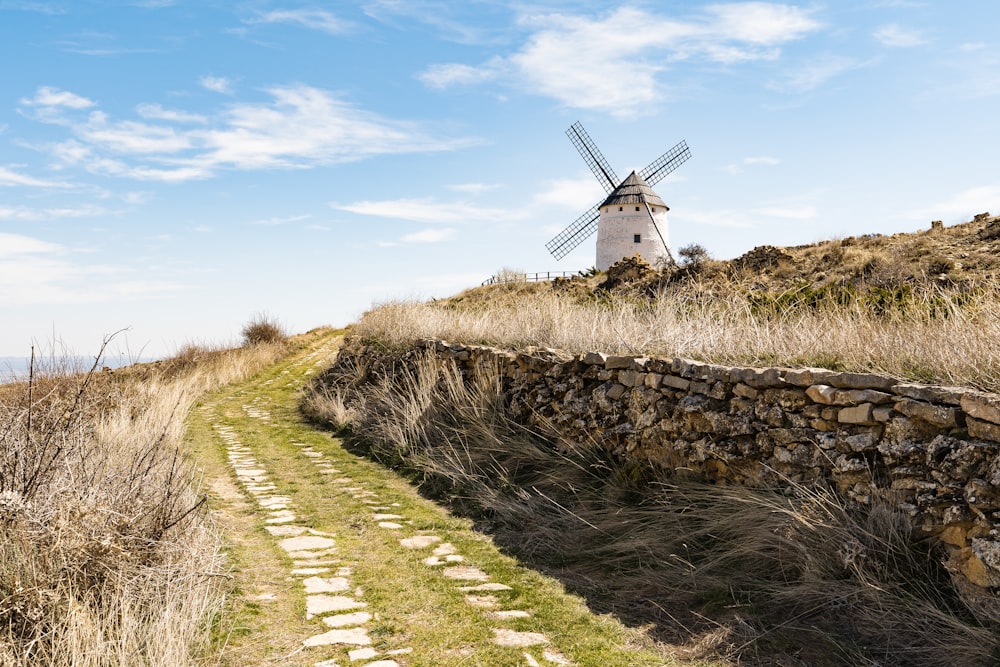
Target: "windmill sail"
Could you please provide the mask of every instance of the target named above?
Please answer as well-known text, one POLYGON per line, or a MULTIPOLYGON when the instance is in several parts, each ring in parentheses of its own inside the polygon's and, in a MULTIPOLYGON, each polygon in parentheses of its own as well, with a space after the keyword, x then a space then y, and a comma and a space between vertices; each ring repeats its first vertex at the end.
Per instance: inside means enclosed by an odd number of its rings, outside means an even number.
POLYGON ((597 230, 599 217, 599 206, 595 205, 579 218, 547 243, 546 247, 557 260, 561 259, 573 250, 597 230))
POLYGON ((651 186, 655 185, 666 176, 677 168, 691 157, 691 153, 685 141, 682 141, 655 160, 640 172, 639 176, 651 186))
POLYGON ((608 194, 620 183, 612 168, 586 132, 579 120, 569 128, 566 133, 569 138, 608 194))

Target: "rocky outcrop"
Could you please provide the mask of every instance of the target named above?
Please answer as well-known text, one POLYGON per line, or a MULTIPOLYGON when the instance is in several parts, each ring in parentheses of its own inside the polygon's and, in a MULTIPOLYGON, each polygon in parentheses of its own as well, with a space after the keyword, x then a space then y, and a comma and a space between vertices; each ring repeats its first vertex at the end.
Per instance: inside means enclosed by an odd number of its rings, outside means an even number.
POLYGON ((511 417, 544 433, 558 443, 592 443, 614 457, 723 483, 780 486, 794 484, 828 483, 850 502, 867 503, 876 496, 889 498, 911 518, 914 528, 946 545, 949 570, 984 588, 1000 587, 1000 396, 959 387, 926 386, 879 375, 812 368, 748 368, 717 365, 688 360, 606 355, 594 352, 574 356, 556 350, 533 348, 517 351, 422 340, 411 351, 390 353, 354 340, 343 348, 337 366, 362 367, 390 373, 415 362, 425 349, 440 363, 455 363, 464 375, 498 371, 511 417))

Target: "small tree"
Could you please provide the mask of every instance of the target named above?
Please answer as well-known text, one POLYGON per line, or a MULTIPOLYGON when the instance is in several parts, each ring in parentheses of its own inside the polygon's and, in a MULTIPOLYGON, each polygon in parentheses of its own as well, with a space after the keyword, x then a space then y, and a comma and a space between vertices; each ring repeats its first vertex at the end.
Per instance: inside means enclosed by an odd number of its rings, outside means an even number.
POLYGON ((242 330, 243 346, 247 347, 264 344, 279 343, 285 341, 287 336, 283 328, 275 318, 265 313, 259 313, 254 315, 242 330))
POLYGON ((683 265, 690 267, 694 270, 700 269, 711 257, 707 249, 699 244, 690 244, 679 249, 678 253, 681 258, 683 265))

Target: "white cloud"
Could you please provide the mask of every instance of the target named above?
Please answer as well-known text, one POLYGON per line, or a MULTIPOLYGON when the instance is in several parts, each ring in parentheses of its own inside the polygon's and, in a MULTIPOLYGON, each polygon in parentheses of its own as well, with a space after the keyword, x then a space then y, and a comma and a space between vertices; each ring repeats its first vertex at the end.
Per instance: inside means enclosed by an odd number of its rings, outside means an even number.
POLYGON ((95 102, 89 99, 67 91, 60 90, 55 88, 45 86, 38 89, 34 98, 22 98, 20 102, 23 106, 40 107, 63 107, 71 109, 85 109, 95 106, 95 102))
POLYGON ((33 187, 56 188, 62 188, 71 187, 70 184, 42 179, 18 173, 11 169, 0 166, 0 187, 5 186, 18 186, 33 187))
POLYGON ((215 92, 228 95, 234 93, 232 82, 225 77, 219 77, 207 75, 199 78, 199 84, 206 89, 215 92))
POLYGON ((875 39, 885 46, 895 48, 902 48, 919 46, 925 44, 926 40, 920 32, 916 30, 905 28, 895 24, 890 24, 877 29, 874 34, 875 39))
POLYGON ((427 223, 501 222, 526 218, 526 211, 479 207, 466 202, 439 202, 430 198, 375 201, 362 201, 343 205, 331 204, 335 209, 363 215, 427 223))
POLYGON ((252 24, 269 23, 279 23, 292 24, 333 34, 345 33, 350 28, 351 24, 338 18, 328 11, 317 9, 295 9, 293 10, 275 10, 260 14, 244 22, 252 24))
POLYGON ((274 217, 256 220, 250 223, 251 225, 262 226, 277 226, 294 222, 302 221, 313 217, 307 214, 305 215, 301 215, 281 217, 274 217))
POLYGON ((139 104, 136 108, 137 113, 142 117, 148 120, 161 120, 182 123, 203 123, 207 122, 207 118, 200 114, 195 114, 182 111, 164 109, 160 104, 139 104))
POLYGON ((436 243, 450 240, 456 236, 457 230, 453 228, 447 228, 441 229, 435 228, 431 228, 408 234, 402 236, 400 240, 405 243, 436 243))
POLYGON ((455 85, 466 85, 482 83, 499 77, 503 68, 500 59, 494 59, 491 63, 478 67, 457 63, 434 64, 417 75, 418 79, 431 88, 442 89, 455 85))
POLYGON ((758 165, 771 166, 775 166, 781 163, 779 159, 767 156, 757 156, 744 158, 738 162, 727 165, 721 169, 735 175, 743 172, 745 166, 754 166, 758 165))
POLYGON ((805 93, 816 89, 833 79, 847 72, 864 67, 866 63, 850 57, 831 55, 825 55, 810 62, 788 73, 782 80, 773 82, 768 86, 773 90, 789 93, 805 93))
POLYGON ((561 14, 523 17, 522 24, 534 30, 517 52, 477 67, 456 63, 433 65, 418 76, 429 86, 443 88, 452 85, 478 83, 500 77, 531 92, 552 97, 569 107, 599 110, 619 116, 634 116, 663 97, 663 84, 659 77, 672 61, 698 59, 726 64, 779 57, 781 44, 800 38, 820 27, 808 11, 794 6, 762 2, 709 5, 699 17, 681 20, 631 7, 622 7, 600 18, 561 14))
POLYGON ((545 182, 545 189, 534 196, 534 202, 550 204, 570 209, 583 211, 600 202, 605 197, 605 193, 592 174, 578 178, 572 179, 558 179, 545 182))
POLYGON ((22 255, 47 254, 59 253, 64 250, 61 246, 34 238, 16 234, 0 232, 0 260, 22 255))
POLYGON ((34 221, 49 220, 67 218, 74 218, 95 217, 106 215, 107 211, 103 208, 91 205, 84 205, 77 207, 69 207, 36 209, 23 206, 0 206, 0 220, 11 220, 34 221))
POLYGON ((457 184, 446 186, 451 190, 475 195, 498 189, 502 187, 502 184, 470 183, 466 183, 464 184, 457 184))
POLYGON ((906 214, 907 218, 919 220, 941 219, 951 222, 962 222, 970 220, 979 213, 990 212, 995 215, 1000 213, 1000 183, 979 186, 960 191, 948 199, 928 207, 912 210, 906 214))
POLYGON ((347 162, 384 154, 451 150, 472 144, 467 140, 447 141, 426 136, 415 124, 385 119, 341 101, 327 91, 303 85, 269 88, 270 101, 231 103, 192 127, 193 113, 165 112, 155 105, 137 107, 148 121, 115 120, 96 109, 84 118, 73 121, 43 117, 38 120, 67 126, 73 137, 47 146, 62 167, 80 166, 94 173, 144 180, 174 182, 208 178, 223 169, 247 170, 304 168, 347 162))

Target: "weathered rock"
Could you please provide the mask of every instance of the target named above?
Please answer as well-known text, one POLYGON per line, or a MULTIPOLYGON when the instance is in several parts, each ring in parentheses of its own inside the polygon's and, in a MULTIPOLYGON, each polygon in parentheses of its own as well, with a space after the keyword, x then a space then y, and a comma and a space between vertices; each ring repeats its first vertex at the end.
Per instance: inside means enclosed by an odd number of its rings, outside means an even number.
POLYGON ((865 403, 860 405, 851 407, 845 407, 838 412, 837 421, 843 424, 874 424, 873 413, 873 405, 869 403, 865 403))
POLYGON ((895 410, 909 417, 922 420, 932 425, 944 428, 952 428, 957 425, 956 416, 957 411, 953 408, 943 407, 907 398, 896 402, 894 406, 895 410))
POLYGON ((1000 396, 977 393, 968 393, 961 396, 960 403, 962 410, 971 417, 980 420, 1000 425, 1000 396))

